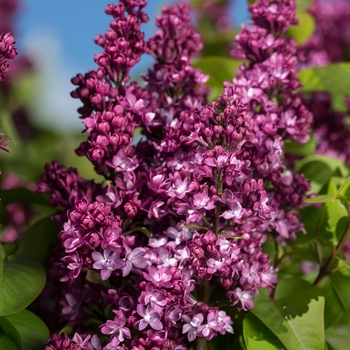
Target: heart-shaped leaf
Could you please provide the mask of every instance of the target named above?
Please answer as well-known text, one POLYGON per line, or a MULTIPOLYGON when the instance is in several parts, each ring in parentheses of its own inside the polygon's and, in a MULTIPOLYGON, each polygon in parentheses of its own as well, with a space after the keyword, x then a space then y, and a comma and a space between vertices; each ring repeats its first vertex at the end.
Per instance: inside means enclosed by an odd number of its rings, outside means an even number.
POLYGON ((24 310, 18 313, 6 316, 6 318, 13 326, 17 331, 20 336, 21 341, 22 345, 22 350, 33 349, 39 350, 44 349, 44 343, 50 338, 50 333, 47 327, 43 321, 37 316, 33 313, 27 310, 24 310))
POLYGON ((287 349, 316 350, 324 350, 325 339, 323 315, 324 309, 324 298, 320 289, 303 280, 296 278, 284 279, 278 283, 275 293, 275 298, 271 299, 267 290, 261 288, 260 293, 254 302, 255 306, 251 311, 263 323, 267 326, 287 349))
POLYGON ((270 329, 265 326, 256 316, 249 312, 245 318, 243 324, 243 331, 245 343, 248 350, 282 350, 286 349, 277 337, 273 333, 270 329))
POLYGON ((2 285, 0 289, 0 316, 12 314, 20 311, 27 307, 41 292, 45 286, 46 276, 44 268, 34 260, 26 256, 16 254, 9 257, 8 260, 3 261, 4 268, 3 269, 3 276, 2 285))

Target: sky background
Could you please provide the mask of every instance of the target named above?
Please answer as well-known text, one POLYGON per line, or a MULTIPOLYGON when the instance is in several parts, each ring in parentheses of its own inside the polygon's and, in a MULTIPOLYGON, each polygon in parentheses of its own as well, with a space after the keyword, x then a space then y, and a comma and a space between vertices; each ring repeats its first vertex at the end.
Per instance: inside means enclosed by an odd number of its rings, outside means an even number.
MULTIPOLYGON (((71 98, 69 94, 73 87, 69 80, 78 73, 84 73, 90 69, 94 69, 96 65, 93 60, 93 56, 102 50, 93 42, 94 37, 99 33, 103 34, 109 26, 110 17, 104 13, 104 8, 110 3, 116 3, 112 0, 22 0, 22 7, 17 18, 17 35, 16 40, 19 51, 31 55, 39 69, 37 91, 33 103, 37 121, 47 128, 52 128, 59 131, 74 130, 80 131, 82 127, 81 122, 77 117, 76 109, 80 106, 80 102, 71 98)), ((149 0, 149 4, 146 9, 151 21, 142 27, 146 34, 146 39, 155 33, 154 19, 160 12, 163 5, 176 2, 172 0, 149 0)), ((241 23, 247 20, 247 0, 236 0, 230 12, 233 23, 241 23)), ((143 59, 141 69, 151 64, 152 58, 143 59)))

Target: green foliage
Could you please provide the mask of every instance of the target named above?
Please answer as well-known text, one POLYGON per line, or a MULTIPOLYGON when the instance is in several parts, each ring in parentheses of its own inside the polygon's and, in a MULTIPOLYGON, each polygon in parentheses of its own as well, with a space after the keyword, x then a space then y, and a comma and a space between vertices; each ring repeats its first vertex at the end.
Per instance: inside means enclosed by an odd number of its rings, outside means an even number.
POLYGON ((3 317, 1 318, 7 319, 12 325, 16 330, 20 337, 20 340, 22 345, 21 350, 27 350, 28 348, 35 349, 39 350, 44 348, 44 344, 48 339, 50 335, 49 331, 47 327, 43 321, 37 316, 33 313, 27 310, 20 311, 21 312, 3 317))
POLYGON ((12 255, 5 259, 2 252, 2 258, 0 258, 0 274, 1 278, 0 287, 0 316, 12 314, 20 311, 26 308, 40 293, 43 289, 46 281, 46 276, 44 268, 32 258, 22 255, 12 255))
POLYGON ((347 110, 344 101, 345 96, 349 94, 350 88, 350 62, 341 62, 339 63, 335 63, 324 66, 307 69, 300 72, 299 77, 300 81, 303 86, 301 91, 306 93, 311 92, 318 91, 329 92, 332 96, 332 102, 335 109, 345 112, 347 110))
POLYGON ((235 77, 237 68, 244 62, 238 60, 234 60, 229 58, 212 56, 213 57, 204 57, 197 59, 192 63, 195 68, 200 68, 203 72, 205 74, 209 75, 210 78, 207 84, 211 89, 211 93, 208 100, 213 100, 217 98, 223 91, 223 82, 230 81, 235 77))
POLYGON ((325 66, 312 68, 301 71, 299 75, 299 79, 303 86, 302 90, 303 92, 324 91, 333 94, 345 95, 349 93, 350 89, 350 63, 346 62, 342 62, 340 63, 335 63, 325 66))
POLYGON ((41 219, 32 225, 28 230, 23 238, 19 247, 15 253, 23 255, 30 257, 42 265, 45 265, 50 253, 50 249, 53 244, 59 242, 58 235, 57 237, 58 229, 57 225, 53 223, 50 217, 46 217, 41 219))
MULTIPOLYGON (((274 299, 271 299, 267 290, 260 290, 260 293, 255 300, 255 306, 251 311, 279 340, 287 349, 301 349, 324 350, 325 339, 323 318, 324 306, 324 298, 320 289, 298 278, 284 279, 279 282, 276 289, 274 299)), ((270 332, 268 332, 267 339, 271 338, 270 332)), ((263 328, 259 328, 259 332, 263 332, 263 328)))
POLYGON ((12 341, 11 337, 9 337, 1 328, 0 331, 0 349, 13 350, 19 350, 19 349, 16 345, 16 343, 12 341))
POLYGON ((303 144, 302 145, 295 142, 289 141, 291 140, 286 140, 285 143, 284 151, 287 153, 305 157, 306 156, 312 155, 315 151, 316 147, 316 141, 313 135, 311 135, 310 139, 307 143, 303 144))
POLYGON ((315 30, 315 22, 313 16, 311 16, 308 12, 304 11, 298 9, 296 12, 296 16, 299 20, 299 24, 296 26, 292 26, 286 31, 287 36, 294 38, 298 43, 300 45, 301 45, 308 41, 313 34, 315 30))
POLYGON ((345 177, 349 175, 349 168, 340 160, 326 156, 322 155, 311 155, 302 159, 296 163, 296 171, 304 174, 305 178, 311 181, 311 193, 319 193, 321 190, 328 182, 333 175, 339 173, 341 177, 345 177))
POLYGON ((0 197, 3 204, 6 205, 16 202, 24 202, 36 204, 45 206, 49 206, 49 204, 47 200, 41 195, 29 190, 30 189, 22 188, 13 188, 15 189, 4 190, 0 190, 0 197))
POLYGON ((335 294, 339 300, 342 307, 343 312, 347 319, 347 321, 350 321, 349 319, 350 311, 350 287, 349 289, 350 281, 350 277, 347 277, 343 275, 340 271, 330 274, 329 279, 330 279, 332 288, 335 294))
POLYGON ((244 328, 244 339, 248 350, 281 350, 286 349, 280 341, 268 327, 256 317, 253 313, 249 312, 244 320, 243 326, 244 328))

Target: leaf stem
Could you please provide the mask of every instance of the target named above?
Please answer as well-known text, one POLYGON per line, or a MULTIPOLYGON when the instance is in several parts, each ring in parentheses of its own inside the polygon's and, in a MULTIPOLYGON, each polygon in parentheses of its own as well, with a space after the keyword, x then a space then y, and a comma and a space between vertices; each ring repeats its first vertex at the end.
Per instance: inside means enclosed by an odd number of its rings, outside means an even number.
POLYGON ((315 286, 318 286, 322 281, 325 277, 331 273, 330 268, 339 253, 342 249, 348 238, 350 234, 350 207, 348 202, 344 200, 342 200, 342 201, 346 208, 348 213, 348 224, 346 229, 337 245, 328 259, 324 266, 321 267, 318 275, 314 283, 315 286))

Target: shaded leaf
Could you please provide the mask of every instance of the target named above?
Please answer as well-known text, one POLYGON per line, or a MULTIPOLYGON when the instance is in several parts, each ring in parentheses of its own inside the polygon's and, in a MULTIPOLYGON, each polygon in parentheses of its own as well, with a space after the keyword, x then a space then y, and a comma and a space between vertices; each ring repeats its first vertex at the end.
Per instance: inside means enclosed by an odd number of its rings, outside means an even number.
POLYGON ((0 289, 0 316, 16 313, 27 307, 40 293, 44 288, 46 277, 45 271, 42 266, 32 259, 28 257, 16 254, 9 257, 4 264, 4 270, 3 283, 0 289))
POLYGON ((58 225, 52 222, 51 217, 46 217, 39 220, 30 227, 24 236, 18 249, 16 253, 19 254, 28 256, 36 260, 39 264, 45 265, 50 253, 51 246, 59 241, 57 234, 59 230, 58 225))
POLYGON ((0 332, 0 349, 13 350, 22 350, 16 346, 16 345, 9 336, 7 336, 1 329, 0 332))
POLYGON ((40 205, 49 206, 48 200, 45 197, 26 188, 16 188, 14 189, 4 190, 0 190, 0 197, 3 204, 6 205, 16 202, 28 202, 40 205))
POLYGON ((33 313, 28 310, 24 310, 18 313, 6 316, 8 320, 14 327, 18 332, 20 336, 22 344, 22 350, 27 350, 28 348, 40 350, 40 349, 44 349, 44 343, 50 338, 50 333, 47 327, 43 321, 37 316, 33 313))
POLYGON ((332 287, 339 300, 347 319, 349 319, 350 311, 350 278, 346 277, 341 273, 339 271, 330 275, 329 278, 331 282, 332 287))
POLYGON ((324 315, 325 325, 325 329, 329 328, 337 324, 342 317, 343 317, 344 313, 342 306, 334 290, 331 285, 330 279, 325 279, 321 285, 325 299, 325 310, 324 315))
POLYGON ((342 161, 338 159, 322 155, 312 155, 304 158, 296 163, 296 171, 304 174, 305 178, 311 181, 311 187, 312 185, 311 193, 318 193, 322 188, 330 179, 334 174, 335 172, 339 172, 343 177, 348 176, 349 172, 349 168, 342 161))
POLYGON ((270 329, 265 326, 256 316, 249 312, 246 316, 243 323, 243 333, 246 346, 248 350, 275 350, 286 349, 277 337, 273 333, 270 329))
POLYGON ((4 316, 2 317, 0 317, 0 326, 3 332, 15 343, 17 348, 20 349, 22 349, 22 341, 19 333, 17 330, 8 319, 4 316))
POLYGON ((104 281, 101 278, 100 273, 91 269, 89 269, 86 276, 86 279, 90 282, 98 284, 108 288, 114 288, 108 280, 104 281))
POLYGON ((346 324, 342 324, 344 325, 339 325, 330 329, 327 330, 326 334, 327 340, 328 345, 329 343, 329 350, 347 350, 349 349, 350 339, 350 326, 346 324))

